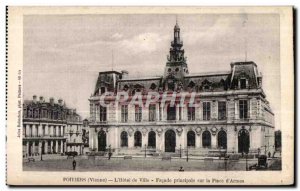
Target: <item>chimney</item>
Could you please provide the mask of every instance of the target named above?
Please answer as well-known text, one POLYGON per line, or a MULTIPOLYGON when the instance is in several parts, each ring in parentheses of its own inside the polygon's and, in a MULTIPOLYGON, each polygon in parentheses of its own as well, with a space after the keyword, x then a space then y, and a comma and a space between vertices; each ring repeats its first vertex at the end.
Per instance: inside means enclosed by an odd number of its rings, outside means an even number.
POLYGON ((33 95, 33 102, 36 103, 37 101, 37 96, 35 95, 33 95))
POLYGON ((54 103, 54 98, 52 96, 50 99, 50 104, 53 105, 54 103))
POLYGON ((61 107, 63 104, 63 100, 61 99, 59 99, 58 102, 61 107))
POLYGON ((122 79, 126 79, 128 76, 129 72, 125 70, 123 70, 121 71, 122 77, 122 79))
POLYGON ((44 98, 45 97, 41 96, 40 95, 39 100, 41 103, 44 102, 44 98))

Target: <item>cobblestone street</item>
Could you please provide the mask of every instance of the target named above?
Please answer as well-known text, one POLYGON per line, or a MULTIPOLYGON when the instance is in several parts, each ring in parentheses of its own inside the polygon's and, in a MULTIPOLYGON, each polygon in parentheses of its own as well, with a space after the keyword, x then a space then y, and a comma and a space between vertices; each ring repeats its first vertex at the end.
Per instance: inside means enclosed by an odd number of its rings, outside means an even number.
MULTIPOLYGON (((160 158, 136 158, 125 160, 122 158, 112 158, 110 161, 106 158, 102 158, 94 160, 91 160, 83 158, 76 158, 77 165, 76 166, 76 171, 178 171, 182 166, 185 171, 225 171, 225 165, 224 160, 220 160, 216 159, 212 160, 196 159, 190 159, 187 163, 186 158, 173 158, 170 160, 163 160, 160 158)), ((63 159, 47 159, 43 161, 27 162, 23 162, 23 170, 27 171, 72 171, 72 159, 68 159, 67 160, 65 156, 63 159)), ((226 165, 226 170, 231 171, 242 171, 246 170, 246 160, 240 160, 238 161, 228 161, 226 165)), ((249 166, 257 163, 257 160, 248 160, 247 165, 249 166)), ((271 159, 268 164, 271 164, 277 159, 271 159)))

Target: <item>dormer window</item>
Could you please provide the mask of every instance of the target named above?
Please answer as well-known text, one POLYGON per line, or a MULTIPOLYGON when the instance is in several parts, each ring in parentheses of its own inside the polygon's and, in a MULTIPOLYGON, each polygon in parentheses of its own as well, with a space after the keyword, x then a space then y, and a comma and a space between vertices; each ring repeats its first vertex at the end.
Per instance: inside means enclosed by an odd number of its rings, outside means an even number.
POLYGON ((240 89, 246 89, 247 87, 247 81, 244 77, 244 79, 240 79, 240 89))
POLYGON ((211 82, 206 79, 202 82, 202 90, 207 91, 211 89, 212 82, 211 82))
POLYGON ((210 88, 210 86, 209 85, 205 85, 204 88, 204 90, 209 90, 210 88))
POLYGON ((124 85, 123 90, 126 91, 129 89, 128 85, 124 85))
POLYGON ((190 88, 194 88, 195 87, 195 83, 192 81, 191 80, 188 86, 190 88))
POLYGON ((156 86, 153 82, 150 87, 151 90, 155 90, 156 88, 156 86))
POLYGON ((106 93, 105 92, 105 87, 101 87, 100 92, 102 94, 106 93))

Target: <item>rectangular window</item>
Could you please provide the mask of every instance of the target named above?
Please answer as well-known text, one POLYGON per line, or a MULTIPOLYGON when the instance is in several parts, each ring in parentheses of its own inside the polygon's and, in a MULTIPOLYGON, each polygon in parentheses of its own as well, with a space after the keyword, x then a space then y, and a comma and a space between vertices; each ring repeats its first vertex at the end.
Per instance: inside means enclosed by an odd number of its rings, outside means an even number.
POLYGON ((188 107, 188 120, 190 121, 194 121, 195 119, 195 107, 188 107))
POLYGON ((211 109, 210 102, 203 102, 203 120, 210 120, 211 113, 211 109))
POLYGON ((156 121, 156 105, 152 104, 153 105, 149 105, 149 121, 156 121))
POLYGON ((179 120, 182 120, 182 107, 179 106, 179 120))
POLYGON ((128 120, 128 105, 122 105, 121 108, 121 122, 127 122, 128 120))
POLYGON ((246 100, 239 100, 239 115, 240 119, 247 119, 248 117, 248 101, 246 100))
POLYGON ((246 79, 240 79, 240 88, 242 89, 246 89, 246 79))
POLYGON ((141 122, 142 118, 142 107, 141 107, 138 105, 136 105, 135 108, 135 121, 137 122, 141 122))
POLYGON ((46 128, 44 124, 42 127, 42 136, 45 136, 45 128, 46 128))
POLYGON ((101 92, 99 93, 104 94, 105 92, 105 87, 101 87, 101 92))
POLYGON ((226 118, 226 102, 225 101, 222 101, 218 102, 218 119, 221 120, 225 120, 226 118))
POLYGON ((107 120, 107 108, 103 106, 100 106, 100 122, 106 122, 107 120))

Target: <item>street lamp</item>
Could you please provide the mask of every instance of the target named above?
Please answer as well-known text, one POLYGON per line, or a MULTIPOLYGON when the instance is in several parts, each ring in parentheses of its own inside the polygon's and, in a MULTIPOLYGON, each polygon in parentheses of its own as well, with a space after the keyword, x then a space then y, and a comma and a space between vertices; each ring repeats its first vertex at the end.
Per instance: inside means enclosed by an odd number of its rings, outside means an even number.
POLYGON ((145 159, 146 157, 146 143, 145 145, 145 159))
POLYGON ((245 157, 246 155, 246 171, 248 171, 248 161, 247 160, 248 156, 248 152, 247 151, 245 157))
POLYGON ((186 160, 188 163, 189 158, 188 157, 188 145, 187 148, 187 156, 186 160))
POLYGON ((43 144, 41 144, 41 161, 43 161, 42 155, 43 153, 42 147, 43 149, 43 144))
POLYGON ((180 146, 180 159, 182 157, 181 150, 181 143, 180 146))

